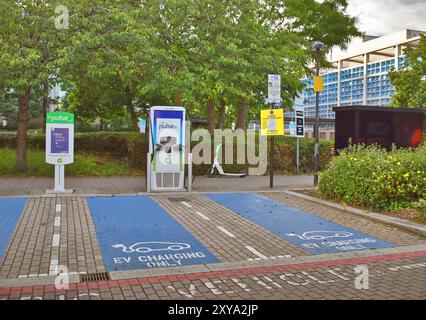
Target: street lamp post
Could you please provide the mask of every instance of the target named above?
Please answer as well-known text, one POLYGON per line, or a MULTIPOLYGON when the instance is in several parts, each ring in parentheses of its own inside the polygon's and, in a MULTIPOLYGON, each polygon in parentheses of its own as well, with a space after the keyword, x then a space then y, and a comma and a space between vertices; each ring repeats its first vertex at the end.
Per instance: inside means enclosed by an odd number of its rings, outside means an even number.
MULTIPOLYGON (((320 91, 316 90, 315 95, 315 116, 314 133, 315 139, 314 160, 314 186, 318 185, 319 158, 319 92, 320 91)), ((315 58, 316 76, 319 77, 320 73, 320 59, 321 51, 325 50, 326 46, 321 42, 315 42, 312 47, 315 52, 315 58)))

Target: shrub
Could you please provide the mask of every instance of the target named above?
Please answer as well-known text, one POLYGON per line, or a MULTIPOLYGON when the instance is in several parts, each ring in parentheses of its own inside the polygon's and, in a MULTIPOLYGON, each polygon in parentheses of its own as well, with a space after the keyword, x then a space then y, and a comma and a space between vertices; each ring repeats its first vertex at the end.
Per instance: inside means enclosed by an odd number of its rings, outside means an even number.
POLYGON ((376 146, 354 145, 343 151, 331 161, 326 170, 320 173, 319 191, 328 197, 341 200, 346 204, 357 204, 371 208, 390 210, 409 207, 415 202, 426 198, 426 145, 415 150, 407 149, 393 150, 388 152, 376 146))
MULTIPOLYGON (((133 132, 97 132, 95 133, 76 133, 75 138, 75 153, 78 154, 80 152, 98 154, 100 155, 105 154, 115 159, 127 161, 132 167, 144 168, 146 160, 145 136, 139 133, 133 132)), ((28 136, 29 149, 40 150, 45 150, 45 136, 36 132, 31 132, 28 136)), ((0 148, 7 148, 16 149, 16 135, 12 133, 0 133, 0 148)))

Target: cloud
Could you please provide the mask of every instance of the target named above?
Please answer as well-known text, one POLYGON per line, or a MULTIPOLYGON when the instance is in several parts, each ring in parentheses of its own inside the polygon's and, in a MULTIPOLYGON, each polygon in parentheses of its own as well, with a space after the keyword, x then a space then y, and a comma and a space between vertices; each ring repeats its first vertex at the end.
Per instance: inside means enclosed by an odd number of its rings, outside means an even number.
POLYGON ((357 17, 359 21, 358 26, 361 31, 371 35, 382 35, 405 29, 411 29, 426 30, 426 0, 376 0, 372 1, 366 0, 348 0, 348 8, 347 12, 351 15, 357 17))

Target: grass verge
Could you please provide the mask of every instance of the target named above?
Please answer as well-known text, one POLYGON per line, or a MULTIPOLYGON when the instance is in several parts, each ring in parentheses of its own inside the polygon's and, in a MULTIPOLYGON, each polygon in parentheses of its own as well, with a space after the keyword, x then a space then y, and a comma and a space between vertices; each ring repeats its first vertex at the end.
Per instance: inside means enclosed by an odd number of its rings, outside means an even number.
MULTIPOLYGON (((121 163, 114 159, 87 154, 80 154, 75 156, 75 163, 66 166, 66 175, 69 176, 81 177, 90 176, 138 176, 143 174, 142 172, 133 168, 127 163, 121 163)), ((54 170, 53 165, 45 163, 45 154, 43 151, 33 150, 28 150, 27 158, 28 170, 26 173, 21 173, 17 172, 15 167, 16 157, 16 151, 9 148, 0 149, 0 176, 17 176, 21 177, 30 176, 43 176, 52 177, 54 174, 54 170)))

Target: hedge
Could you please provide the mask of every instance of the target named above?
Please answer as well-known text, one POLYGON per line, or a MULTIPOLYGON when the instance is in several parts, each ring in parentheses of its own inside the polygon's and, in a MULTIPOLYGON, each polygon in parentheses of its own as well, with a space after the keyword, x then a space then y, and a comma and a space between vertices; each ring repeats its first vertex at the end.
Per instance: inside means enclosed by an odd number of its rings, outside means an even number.
MULTIPOLYGON (((95 133, 77 133, 75 136, 75 153, 83 152, 102 155, 102 154, 106 154, 114 158, 125 160, 133 167, 143 167, 144 163, 144 158, 143 154, 146 154, 145 143, 145 137, 139 133, 127 132, 115 132, 111 133, 107 132, 97 132, 95 133)), ((39 150, 45 150, 45 136, 40 134, 30 134, 28 137, 29 148, 39 150)), ((9 133, 0 133, 0 148, 16 148, 16 135, 9 133)))
MULTIPOLYGON (((78 155, 79 152, 89 153, 97 155, 105 155, 128 162, 132 167, 144 170, 146 166, 146 154, 148 149, 143 134, 131 132, 97 132, 95 133, 77 133, 75 136, 75 151, 78 155)), ((275 137, 275 167, 277 174, 296 174, 296 139, 289 137, 275 137)), ((306 138, 307 139, 300 139, 300 173, 312 173, 313 164, 314 140, 306 138)), ((320 140, 320 168, 325 168, 332 156, 333 143, 329 141, 320 140)), ((45 146, 45 136, 40 134, 32 133, 29 136, 29 148, 39 150, 44 150, 45 146)), ((0 133, 0 148, 16 148, 16 136, 12 133, 0 133)), ((205 175, 210 167, 210 164, 194 165, 194 175, 205 175)), ((232 172, 238 172, 242 169, 248 169, 247 165, 234 165, 223 165, 225 171, 232 172)), ((236 142, 234 142, 234 159, 236 159, 236 142)), ((192 148, 199 142, 191 142, 192 148)), ((212 145, 212 158, 214 155, 214 149, 212 145)))
POLYGON ((409 149, 393 150, 389 152, 376 146, 355 145, 350 147, 332 160, 325 171, 320 173, 319 186, 319 192, 328 197, 340 200, 347 204, 353 204, 381 210, 393 210, 410 207, 415 207, 424 202, 426 198, 426 145, 414 150, 409 149))

